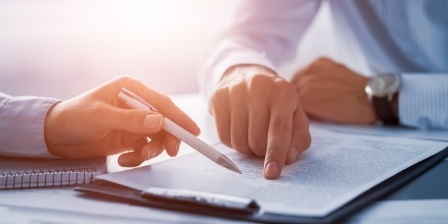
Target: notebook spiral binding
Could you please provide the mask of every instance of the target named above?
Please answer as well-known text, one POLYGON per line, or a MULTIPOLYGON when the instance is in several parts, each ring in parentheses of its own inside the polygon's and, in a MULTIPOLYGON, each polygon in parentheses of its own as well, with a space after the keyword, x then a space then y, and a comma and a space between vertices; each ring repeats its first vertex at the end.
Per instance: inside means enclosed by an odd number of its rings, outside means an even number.
POLYGON ((22 171, 22 172, 17 171, 15 172, 0 172, 0 190, 14 189, 31 188, 43 187, 62 186, 77 185, 92 182, 94 177, 95 176, 101 174, 102 170, 97 168, 95 165, 91 167, 80 167, 67 169, 45 170, 22 171))

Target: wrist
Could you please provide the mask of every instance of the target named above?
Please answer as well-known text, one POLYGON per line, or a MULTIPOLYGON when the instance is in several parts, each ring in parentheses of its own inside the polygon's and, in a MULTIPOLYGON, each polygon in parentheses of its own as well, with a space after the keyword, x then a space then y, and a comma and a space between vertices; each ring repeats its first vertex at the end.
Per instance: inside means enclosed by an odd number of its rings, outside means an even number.
POLYGON ((60 102, 54 104, 47 112, 44 124, 44 138, 47 149, 49 153, 55 156, 59 156, 54 146, 55 144, 55 139, 57 138, 54 133, 55 133, 59 132, 57 130, 53 130, 57 127, 57 122, 55 117, 56 115, 55 109, 60 102))
POLYGON ((399 124, 398 115, 398 100, 397 96, 401 85, 401 81, 399 76, 395 74, 390 73, 386 73, 375 76, 370 79, 366 85, 365 90, 371 103, 372 103, 377 119, 381 121, 385 125, 390 126, 399 124))

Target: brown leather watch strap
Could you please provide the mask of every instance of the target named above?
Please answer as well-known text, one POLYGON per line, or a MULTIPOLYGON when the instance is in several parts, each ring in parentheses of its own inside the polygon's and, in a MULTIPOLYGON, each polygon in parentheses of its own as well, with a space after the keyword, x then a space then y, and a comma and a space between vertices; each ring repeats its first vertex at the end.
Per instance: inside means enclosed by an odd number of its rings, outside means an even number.
POLYGON ((382 121, 383 125, 387 126, 391 126, 398 125, 400 120, 396 117, 390 101, 389 101, 387 97, 372 97, 372 102, 377 118, 382 121))

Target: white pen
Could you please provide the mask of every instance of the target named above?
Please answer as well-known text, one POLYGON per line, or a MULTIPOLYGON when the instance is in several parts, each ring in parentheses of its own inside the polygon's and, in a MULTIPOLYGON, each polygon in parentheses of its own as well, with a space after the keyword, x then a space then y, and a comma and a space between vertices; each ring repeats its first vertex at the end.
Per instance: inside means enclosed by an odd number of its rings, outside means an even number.
MULTIPOLYGON (((228 158, 217 150, 195 136, 180 126, 164 116, 163 129, 166 131, 187 144, 200 153, 216 163, 226 168, 235 172, 242 173, 238 167, 228 158)), ((122 88, 118 94, 118 98, 125 102, 125 104, 132 108, 137 109, 141 109, 155 111, 159 111, 143 99, 126 88, 122 88)))

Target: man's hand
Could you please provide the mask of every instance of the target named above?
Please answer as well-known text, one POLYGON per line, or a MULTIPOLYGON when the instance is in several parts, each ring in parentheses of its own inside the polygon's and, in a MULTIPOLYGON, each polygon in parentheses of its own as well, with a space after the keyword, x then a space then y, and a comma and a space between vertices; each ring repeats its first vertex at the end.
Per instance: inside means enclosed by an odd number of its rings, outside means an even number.
POLYGON ((170 156, 175 156, 179 150, 180 140, 162 130, 163 120, 161 113, 195 135, 198 135, 200 131, 197 125, 166 96, 130 77, 120 77, 74 98, 61 102, 52 107, 47 114, 44 127, 45 139, 49 152, 57 156, 70 159, 77 159, 101 157, 127 151, 130 151, 119 156, 119 164, 123 166, 136 166, 146 160, 158 156, 165 148, 170 156), (146 100, 161 112, 160 113, 137 109, 131 109, 116 97, 122 87, 127 88, 146 100))
POLYGON ((369 79, 351 70, 344 66, 326 58, 320 58, 301 71, 296 74, 292 82, 296 87, 303 109, 309 117, 320 120, 346 124, 373 124, 376 120, 376 115, 364 89, 369 79))
POLYGON ((223 77, 214 92, 209 103, 209 107, 214 116, 220 140, 226 145, 246 154, 254 154, 261 157, 265 155, 264 177, 268 179, 274 179, 279 177, 284 165, 294 162, 299 154, 306 150, 310 144, 310 135, 308 129, 308 121, 300 106, 297 93, 295 87, 272 71, 261 66, 249 65, 239 65, 229 69, 223 77))

